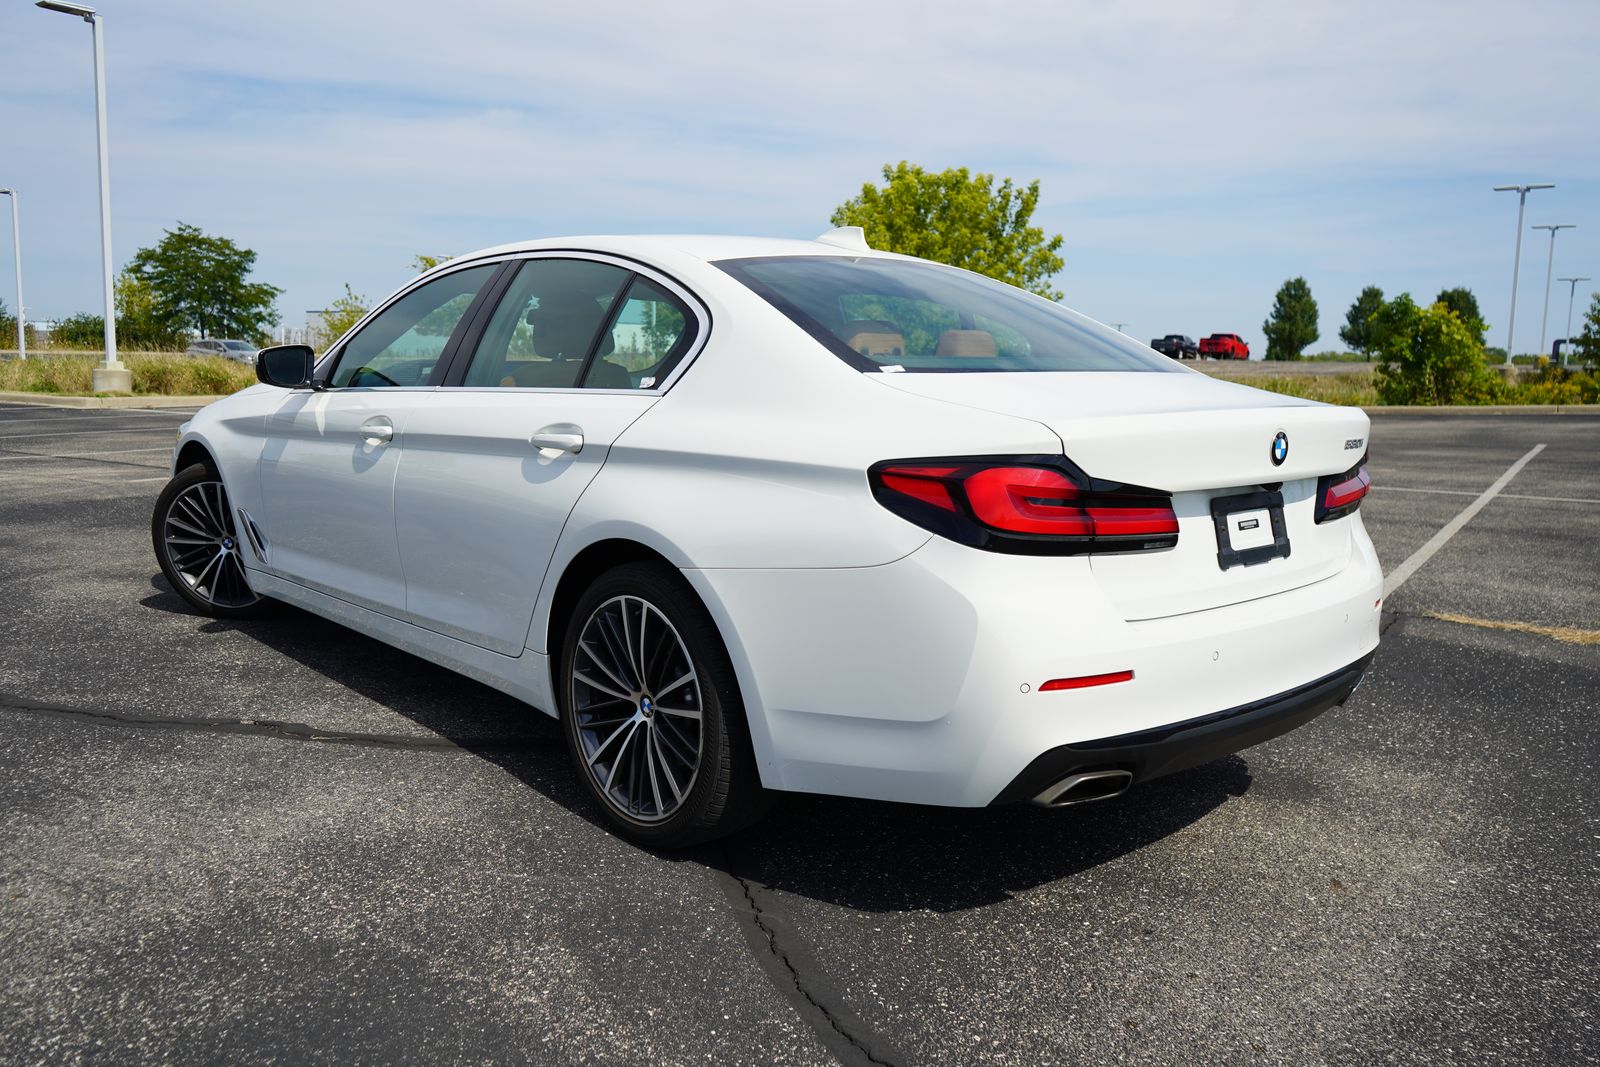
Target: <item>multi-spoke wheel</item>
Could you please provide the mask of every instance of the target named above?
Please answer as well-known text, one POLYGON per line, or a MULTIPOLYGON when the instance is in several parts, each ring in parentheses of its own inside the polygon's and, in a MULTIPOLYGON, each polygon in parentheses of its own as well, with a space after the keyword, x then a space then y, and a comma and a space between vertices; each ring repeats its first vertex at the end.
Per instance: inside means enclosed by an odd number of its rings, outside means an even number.
POLYGON ((158 498, 152 518, 152 538, 158 561, 167 580, 186 601, 204 614, 223 617, 243 617, 259 613, 263 599, 251 589, 243 568, 242 546, 225 489, 218 476, 203 466, 197 465, 184 469, 167 484, 158 498))
POLYGON ((567 627, 562 660, 563 716, 570 749, 587 786, 615 824, 636 838, 659 846, 678 846, 732 832, 765 810, 732 670, 712 620, 680 575, 665 566, 637 562, 606 573, 580 598, 567 627))

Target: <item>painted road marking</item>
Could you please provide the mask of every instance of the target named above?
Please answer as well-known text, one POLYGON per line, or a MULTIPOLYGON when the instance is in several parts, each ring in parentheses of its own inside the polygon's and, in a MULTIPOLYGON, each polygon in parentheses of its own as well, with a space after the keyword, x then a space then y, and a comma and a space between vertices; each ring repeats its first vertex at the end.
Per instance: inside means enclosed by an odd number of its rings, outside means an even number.
POLYGON ((1521 470, 1547 446, 1541 442, 1509 467, 1496 481, 1387 576, 1382 594, 1386 600, 1475 516, 1488 503, 1498 495, 1521 470))
MULTIPOLYGON (((1502 498, 1509 499, 1550 502, 1590 504, 1600 504, 1600 498, 1579 498, 1511 493, 1503 493, 1502 498)), ((1467 496, 1472 497, 1480 494, 1470 491, 1405 487, 1385 485, 1376 485, 1372 488, 1391 491, 1443 495, 1467 496)))
POLYGON ((34 433, 10 435, 0 435, 0 441, 46 437, 77 436, 118 433, 161 433, 162 429, 147 427, 135 427, 133 428, 117 428, 97 430, 70 431, 55 433, 34 433))

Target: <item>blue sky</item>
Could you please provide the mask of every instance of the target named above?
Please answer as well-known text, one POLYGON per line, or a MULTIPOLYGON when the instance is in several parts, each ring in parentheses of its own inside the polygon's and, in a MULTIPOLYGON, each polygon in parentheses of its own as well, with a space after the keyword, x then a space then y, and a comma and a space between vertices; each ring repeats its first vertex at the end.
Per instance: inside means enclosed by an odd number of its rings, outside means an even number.
MULTIPOLYGON (((589 5, 277 2, 259 5, 105 0, 115 258, 118 266, 180 219, 257 250, 259 278, 284 288, 279 307, 288 326, 352 287, 376 299, 404 282, 414 253, 454 253, 525 237, 601 232, 717 232, 815 236, 834 206, 902 157, 935 169, 958 164, 1044 186, 1036 222, 1066 237, 1060 287, 1068 304, 1137 336, 1236 331, 1261 348, 1260 325, 1282 280, 1304 274, 1321 306, 1322 348, 1334 347, 1346 307, 1365 283, 1426 298, 1449 285, 1473 288, 1501 344, 1509 307, 1516 196, 1489 191, 1494 184, 1551 180, 1558 188, 1530 195, 1527 223, 1579 223, 1557 237, 1555 275, 1600 275, 1600 138, 1596 138, 1600 2, 1091 3, 705 3, 589 5)), ((20 0, 0 1, 0 184, 20 189, 29 317, 99 310, 93 99, 88 26, 20 0)), ((1525 232, 1516 348, 1537 346, 1549 236, 1525 232)), ((1565 326, 1566 286, 1551 295, 1550 337, 1565 326)), ((0 298, 15 303, 8 246, 0 260, 0 298)))

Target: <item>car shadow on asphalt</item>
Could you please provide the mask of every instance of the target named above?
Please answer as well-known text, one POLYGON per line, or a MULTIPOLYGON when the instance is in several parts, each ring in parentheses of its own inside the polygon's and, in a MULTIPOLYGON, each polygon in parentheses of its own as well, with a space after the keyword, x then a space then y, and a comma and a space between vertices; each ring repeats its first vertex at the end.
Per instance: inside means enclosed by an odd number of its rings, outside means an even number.
MULTIPOLYGON (((858 910, 954 912, 1000 902, 1019 892, 1072 877, 1177 833, 1251 788, 1247 760, 1234 756, 1137 786, 1119 798, 1050 811, 1027 805, 979 809, 947 808, 784 793, 764 820, 730 840, 661 856, 664 861, 696 864, 774 890, 858 910)), ((577 779, 556 721, 509 696, 333 622, 284 605, 271 616, 257 620, 208 620, 197 625, 203 634, 239 633, 470 752, 606 833, 610 832, 577 779)), ((142 607, 176 614, 194 614, 158 574, 142 607)))

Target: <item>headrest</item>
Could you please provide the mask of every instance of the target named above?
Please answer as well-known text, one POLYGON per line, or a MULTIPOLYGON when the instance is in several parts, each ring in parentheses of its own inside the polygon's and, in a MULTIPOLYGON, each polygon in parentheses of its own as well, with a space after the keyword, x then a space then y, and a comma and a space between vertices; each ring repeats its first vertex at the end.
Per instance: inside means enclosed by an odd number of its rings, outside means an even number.
POLYGON ((858 353, 871 357, 883 356, 902 357, 905 353, 905 340, 899 328, 893 323, 881 320, 849 320, 845 325, 847 332, 845 340, 847 345, 858 353))
POLYGON ((996 342, 992 334, 983 330, 966 330, 947 330, 942 333, 934 354, 943 357, 993 358, 997 356, 996 342))

